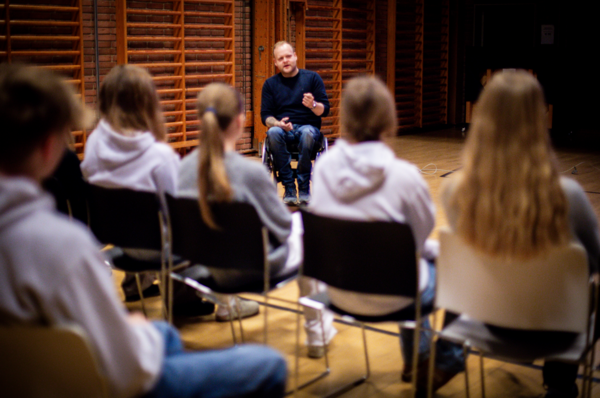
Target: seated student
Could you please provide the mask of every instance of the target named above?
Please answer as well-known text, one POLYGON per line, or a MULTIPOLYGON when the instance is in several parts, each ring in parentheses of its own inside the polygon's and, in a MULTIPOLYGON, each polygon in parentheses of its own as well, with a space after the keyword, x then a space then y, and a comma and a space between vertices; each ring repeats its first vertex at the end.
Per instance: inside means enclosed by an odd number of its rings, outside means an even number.
MULTIPOLYGON (((474 112, 463 156, 463 168, 443 186, 443 204, 451 227, 466 241, 483 252, 493 256, 526 259, 574 239, 586 248, 591 272, 597 272, 600 258, 600 237, 596 216, 583 190, 576 181, 560 176, 551 146, 546 124, 546 108, 542 88, 535 78, 525 71, 506 71, 495 75, 483 90, 474 112)), ((556 362, 546 362, 543 371, 544 383, 548 389, 546 397, 576 397, 578 393, 575 383, 578 366, 556 362)))
MULTIPOLYGON (((165 141, 165 128, 159 101, 152 78, 145 69, 129 65, 118 65, 111 70, 104 80, 100 88, 99 101, 100 121, 87 140, 84 159, 81 166, 84 177, 92 184, 110 188, 128 188, 141 191, 174 193, 176 189, 176 175, 179 164, 179 157, 165 141)), ((127 274, 122 284, 126 301, 140 300, 135 279, 132 274, 127 274)), ((158 295, 157 285, 152 285, 156 278, 150 274, 142 274, 140 278, 144 296, 158 295)), ((153 260, 159 253, 137 250, 126 250, 125 253, 140 259, 153 260)))
MULTIPOLYGON (((165 142, 166 134, 158 96, 151 75, 144 69, 129 65, 120 65, 113 68, 105 78, 100 88, 99 105, 101 120, 90 136, 86 144, 84 160, 81 165, 84 176, 90 183, 110 188, 122 187, 143 191, 169 193, 174 194, 176 190, 177 172, 180 162, 179 155, 165 142)), ((174 316, 190 316, 205 315, 214 312, 214 305, 204 301, 190 288, 175 281, 174 288, 174 316)), ((125 301, 135 301, 140 299, 135 278, 132 274, 126 274, 122 286, 125 296, 125 301)), ((153 274, 143 273, 140 278, 144 297, 154 296, 160 293, 153 274)), ((161 255, 155 251, 130 249, 124 248, 125 254, 142 260, 155 260, 161 255)))
POLYGON ((83 225, 72 222, 55 210, 51 196, 42 191, 40 182, 52 173, 65 151, 71 128, 81 127, 84 110, 69 86, 48 70, 5 64, 0 67, 0 138, 3 142, 0 146, 0 322, 4 325, 18 324, 47 325, 75 323, 85 331, 99 360, 99 368, 108 381, 110 397, 131 397, 143 395, 147 397, 283 397, 287 365, 282 357, 270 348, 245 346, 220 351, 184 352, 177 331, 164 323, 150 323, 138 314, 128 314, 116 298, 112 279, 103 261, 98 244, 83 225))
MULTIPOLYGON (((182 160, 180 167, 178 185, 179 195, 198 198, 202 218, 210 227, 217 228, 210 209, 210 202, 242 201, 253 205, 263 223, 269 231, 269 251, 268 258, 272 276, 286 274, 299 266, 299 252, 290 249, 289 239, 292 231, 292 217, 287 208, 279 201, 274 184, 263 165, 245 158, 236 152, 236 141, 243 135, 245 116, 243 98, 234 88, 222 83, 212 83, 205 87, 198 96, 197 106, 202 128, 200 146, 182 160)), ((212 277, 222 286, 232 287, 263 278, 262 272, 255 274, 239 271, 210 269, 212 277)), ((258 306, 257 302, 242 300, 242 316, 250 316, 258 313, 258 306)), ((216 316, 219 321, 229 321, 229 315, 225 306, 219 306, 216 316)))
MULTIPOLYGON (((427 185, 414 165, 397 158, 394 153, 382 140, 395 134, 397 127, 395 107, 392 97, 386 87, 379 79, 371 77, 352 78, 347 84, 341 101, 341 124, 342 138, 337 140, 335 146, 322 156, 316 164, 313 179, 313 200, 309 208, 317 214, 354 220, 376 220, 393 221, 408 224, 412 229, 418 251, 426 257, 420 260, 420 287, 423 305, 432 303, 435 287, 435 269, 433 261, 436 255, 436 245, 426 240, 435 225, 434 205, 430 197, 427 185)), ((413 300, 409 298, 355 293, 328 287, 328 293, 333 304, 346 311, 363 315, 384 315, 393 313, 413 304, 413 300)), ((435 390, 464 368, 464 360, 461 347, 441 341, 437 348, 435 390)), ((402 379, 410 382, 413 345, 413 330, 402 329, 401 338, 405 368, 402 379)), ((430 336, 423 332, 419 349, 421 363, 418 374, 425 376, 430 336)), ((426 378, 422 377, 418 379, 421 392, 425 386, 426 378)))

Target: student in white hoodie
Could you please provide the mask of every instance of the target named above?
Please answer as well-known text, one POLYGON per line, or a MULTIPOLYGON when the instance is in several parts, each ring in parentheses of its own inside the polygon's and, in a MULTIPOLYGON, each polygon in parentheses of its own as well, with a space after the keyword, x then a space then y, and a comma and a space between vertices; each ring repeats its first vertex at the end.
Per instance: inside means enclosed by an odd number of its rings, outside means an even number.
MULTIPOLYGON (((118 301, 111 277, 105 265, 97 244, 85 226, 57 212, 52 198, 42 190, 40 183, 54 171, 66 148, 71 128, 81 128, 84 110, 69 86, 48 70, 6 64, 0 66, 0 179, 0 324, 49 326, 66 323, 76 324, 84 330, 98 359, 99 369, 108 382, 109 396, 119 398, 144 397, 283 397, 286 369, 285 359, 267 347, 243 346, 227 350, 200 352, 184 352, 176 330, 165 323, 150 323, 138 314, 128 314, 118 301)), ((22 375, 24 383, 28 375, 22 375)))
MULTIPOLYGON (((397 129, 395 106, 392 98, 384 84, 375 77, 361 77, 350 80, 346 86, 341 102, 341 123, 342 137, 331 150, 321 157, 315 166, 313 178, 313 195, 310 209, 317 214, 353 220, 382 220, 406 223, 411 227, 418 250, 422 256, 420 263, 420 289, 423 294, 423 306, 433 300, 435 281, 435 270, 433 262, 437 254, 437 244, 427 239, 435 224, 435 209, 426 184, 417 167, 395 156, 394 152, 381 140, 394 134, 397 129)), ((364 315, 385 315, 395 312, 414 304, 410 298, 353 293, 328 287, 328 294, 336 306, 347 311, 364 315)), ((436 389, 465 367, 461 348, 444 342, 438 348, 436 359, 436 389)), ((402 350, 405 366, 402 378, 406 381, 410 380, 412 358, 413 332, 403 329, 401 333, 402 350)), ((428 357, 429 336, 423 332, 419 349, 420 362, 425 364, 428 357)), ((422 376, 427 372, 419 371, 422 376)))
MULTIPOLYGON (((142 191, 176 193, 177 172, 180 160, 178 155, 165 141, 166 134, 158 96, 151 76, 145 69, 129 65, 120 65, 113 68, 105 78, 100 88, 99 105, 101 120, 87 140, 84 159, 81 166, 84 177, 92 184, 110 188, 128 188, 142 191)), ((122 286, 127 301, 140 300, 133 275, 128 274, 123 281, 122 286)), ((152 285, 156 277, 149 274, 141 274, 141 281, 145 296, 159 293, 157 287, 152 285)), ((126 254, 142 259, 155 259, 159 254, 155 252, 126 250, 126 254)))

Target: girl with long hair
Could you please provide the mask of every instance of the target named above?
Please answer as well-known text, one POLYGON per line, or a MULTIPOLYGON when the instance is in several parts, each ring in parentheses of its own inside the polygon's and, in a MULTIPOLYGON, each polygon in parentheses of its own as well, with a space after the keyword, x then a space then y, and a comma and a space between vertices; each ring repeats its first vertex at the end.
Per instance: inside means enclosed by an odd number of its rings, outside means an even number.
MULTIPOLYGON (((113 68, 105 78, 100 88, 99 97, 99 109, 101 118, 96 128, 90 135, 86 143, 85 156, 81 166, 84 177, 92 184, 110 188, 128 188, 142 191, 175 193, 178 167, 180 161, 179 157, 165 141, 165 133, 164 122, 157 92, 151 76, 145 69, 129 65, 120 65, 113 68)), ((126 301, 140 300, 134 276, 128 273, 122 283, 126 301)), ((149 274, 141 274, 141 282, 144 296, 158 295, 158 286, 154 285, 155 277, 149 274)), ((144 250, 125 250, 126 254, 145 260, 152 260, 161 255, 157 252, 144 250)))
MULTIPOLYGON (((596 216, 582 188, 574 180, 560 177, 546 126, 546 109, 542 87, 532 75, 524 71, 507 71, 495 74, 483 91, 475 109, 463 156, 463 168, 443 186, 443 202, 450 226, 467 242, 484 253, 504 259, 527 259, 573 240, 580 242, 587 251, 591 273, 597 271, 600 258, 600 241, 596 216)), ((548 388, 548 397, 577 397, 575 381, 578 366, 547 361, 544 367, 544 382, 548 388)))
MULTIPOLYGON (((252 204, 269 233, 269 248, 268 259, 272 276, 277 276, 298 267, 297 253, 290 249, 289 239, 292 229, 292 218, 289 211, 277 196, 275 185, 263 165, 245 158, 236 152, 236 143, 244 131, 245 115, 243 98, 234 88, 223 83, 212 83, 202 89, 198 96, 197 105, 198 115, 201 122, 200 146, 183 159, 179 171, 178 194, 182 196, 198 198, 201 215, 206 224, 212 228, 219 228, 211 211, 211 203, 238 201, 252 204)), ((262 273, 238 272, 230 270, 221 270, 209 268, 212 276, 219 285, 233 288, 253 280, 262 280, 262 273)), ((259 312, 257 302, 242 300, 241 317, 253 316, 259 312)), ((216 316, 218 321, 229 321, 229 313, 226 306, 219 306, 216 316)), ((232 311, 236 311, 234 305, 232 311)))
MULTIPOLYGON (((345 87, 341 104, 341 122, 342 138, 336 141, 335 147, 321 157, 316 165, 313 180, 313 197, 310 207, 316 214, 353 220, 368 220, 391 221, 408 224, 412 229, 417 249, 424 256, 419 261, 420 277, 420 288, 423 305, 432 304, 435 287, 435 271, 433 260, 437 254, 437 246, 427 239, 435 224, 435 209, 427 185, 417 167, 397 157, 383 140, 394 135, 397 130, 397 121, 394 101, 386 86, 376 77, 358 77, 350 80, 345 87)), ((328 286, 329 296, 333 304, 344 310, 361 315, 388 315, 413 305, 415 301, 407 297, 354 293, 328 286)), ((455 345, 440 341, 436 358, 435 390, 465 368, 461 348, 455 345)), ((401 329, 402 354, 405 366, 402 376, 403 381, 411 381, 412 372, 413 330, 401 329)), ((418 388, 423 391, 426 384, 426 359, 429 355, 429 335, 424 331, 420 337, 419 355, 418 388)))

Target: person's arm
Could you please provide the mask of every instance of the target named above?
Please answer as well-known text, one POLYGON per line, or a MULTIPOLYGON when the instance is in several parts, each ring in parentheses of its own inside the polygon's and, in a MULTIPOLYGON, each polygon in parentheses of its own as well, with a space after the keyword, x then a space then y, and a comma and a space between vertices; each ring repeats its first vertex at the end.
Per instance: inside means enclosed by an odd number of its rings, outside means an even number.
POLYGON ((311 93, 317 105, 313 111, 317 116, 325 117, 329 114, 330 106, 327 95, 325 87, 323 81, 319 75, 315 73, 312 80, 312 89, 311 93))
POLYGON ((566 194, 569 204, 569 218, 573 232, 584 247, 587 253, 591 273, 599 272, 600 252, 600 236, 597 218, 592 206, 582 188, 575 180, 568 178, 561 178, 561 184, 566 194))
POLYGON ((315 98, 312 93, 304 93, 303 98, 303 102, 302 100, 303 105, 310 109, 316 116, 320 116, 324 114, 325 108, 324 104, 315 100, 315 98))
POLYGON ((177 190, 177 184, 180 161, 179 155, 176 153, 166 144, 161 148, 163 156, 160 164, 152 172, 152 178, 157 188, 157 192, 168 193, 175 196, 177 190))
POLYGON ((88 336, 111 388, 111 396, 120 397, 136 396, 149 390, 159 375, 164 355, 164 345, 160 333, 149 322, 145 322, 134 316, 132 320, 121 303, 117 299, 113 281, 106 266, 102 255, 89 239, 78 239, 76 255, 71 257, 71 263, 65 267, 66 271, 62 276, 64 281, 53 295, 45 310, 50 317, 54 316, 53 324, 70 320, 84 329, 88 336))

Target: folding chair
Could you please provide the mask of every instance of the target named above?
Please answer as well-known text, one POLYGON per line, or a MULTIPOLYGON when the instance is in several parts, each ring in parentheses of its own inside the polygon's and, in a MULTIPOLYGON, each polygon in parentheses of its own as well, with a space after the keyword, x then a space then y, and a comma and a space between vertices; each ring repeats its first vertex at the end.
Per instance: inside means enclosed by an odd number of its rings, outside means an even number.
MULTIPOLYGON (((382 221, 353 221, 320 216, 301 209, 304 227, 304 263, 298 275, 311 277, 334 287, 352 292, 410 297, 415 299, 415 305, 385 316, 368 316, 355 314, 342 310, 331 303, 326 293, 320 293, 316 295, 299 299, 300 304, 319 310, 327 308, 359 325, 362 330, 366 369, 365 375, 359 379, 342 387, 327 397, 336 396, 366 381, 370 375, 370 371, 365 332, 364 322, 399 322, 400 328, 407 327, 415 329, 415 347, 419 346, 419 334, 423 317, 430 309, 421 307, 421 298, 419 293, 419 258, 410 226, 401 223, 382 221)), ((329 361, 326 346, 325 351, 326 373, 298 387, 298 372, 300 319, 298 314, 297 323, 296 382, 297 389, 313 382, 329 373, 329 361)), ((417 367, 418 350, 414 349, 412 390, 416 393, 417 367)))
MULTIPOLYGON (((172 322, 172 282, 169 275, 174 266, 170 263, 167 269, 163 216, 160 209, 160 200, 156 193, 130 190, 125 188, 104 188, 99 186, 88 184, 89 192, 88 198, 89 224, 91 230, 99 241, 104 244, 111 244, 117 247, 107 253, 116 269, 135 274, 144 314, 146 315, 146 310, 138 273, 147 272, 154 272, 161 275, 160 289, 166 319, 172 322), (127 248, 151 250, 160 253, 160 257, 155 260, 141 260, 124 254, 120 248, 127 248), (167 295, 165 289, 169 283, 167 290, 167 295)), ((186 265, 179 262, 177 266, 186 265)))
POLYGON ((0 326, 0 360, 1 364, 0 381, 3 396, 12 397, 64 397, 68 398, 93 397, 109 397, 107 381, 98 368, 98 363, 85 333, 80 327, 72 325, 60 325, 51 327, 31 326, 0 326))
POLYGON ((264 342, 267 343, 267 320, 268 292, 283 285, 296 278, 297 270, 273 279, 270 275, 270 266, 268 260, 268 231, 263 225, 254 207, 246 203, 236 202, 213 204, 212 209, 218 230, 212 229, 205 224, 201 216, 197 199, 177 198, 167 194, 166 199, 168 210, 169 262, 175 254, 192 263, 210 267, 254 273, 258 277, 240 286, 231 287, 221 286, 212 278, 206 278, 199 281, 183 275, 172 274, 172 277, 198 290, 203 297, 216 304, 229 307, 231 329, 234 343, 237 344, 230 302, 224 303, 219 299, 218 294, 235 295, 241 338, 244 342, 244 338, 238 293, 259 293, 265 297, 264 326, 264 342))
MULTIPOLYGON (((484 355, 503 360, 522 362, 532 362, 537 359, 554 360, 584 364, 584 385, 582 396, 589 396, 591 388, 590 378, 593 361, 593 342, 598 286, 597 275, 590 278, 586 252, 580 245, 572 243, 531 259, 510 261, 490 257, 477 251, 452 232, 444 228, 440 233, 440 255, 437 262, 437 279, 436 307, 461 315, 442 330, 438 337, 462 343, 467 357, 470 347, 476 348, 480 355, 482 397, 485 397, 483 362, 484 355)), ((468 375, 465 371, 466 394, 469 398, 468 375)))

